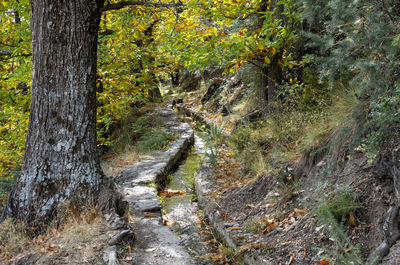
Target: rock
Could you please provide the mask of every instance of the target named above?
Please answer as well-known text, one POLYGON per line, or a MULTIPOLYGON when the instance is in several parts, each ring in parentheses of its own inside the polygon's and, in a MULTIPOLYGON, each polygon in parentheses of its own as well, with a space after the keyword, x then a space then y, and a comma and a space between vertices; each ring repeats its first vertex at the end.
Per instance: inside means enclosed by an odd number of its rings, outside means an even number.
POLYGON ((128 225, 125 219, 117 214, 116 213, 114 209, 112 211, 108 213, 104 213, 103 215, 105 219, 106 223, 108 227, 114 230, 122 229, 126 229, 128 226, 128 225))
POLYGON ((119 263, 117 257, 117 252, 116 254, 117 249, 115 245, 114 245, 105 249, 103 253, 103 259, 107 264, 108 265, 118 265, 119 263))
POLYGON ((162 205, 158 198, 154 198, 156 199, 145 200, 141 200, 133 202, 135 208, 142 212, 148 212, 157 211, 161 210, 162 205))
POLYGON ((157 198, 157 190, 153 187, 139 185, 141 186, 127 187, 123 187, 122 190, 125 195, 126 199, 129 201, 137 201, 145 199, 150 199, 157 198))
POLYGON ((205 94, 201 100, 201 101, 203 105, 207 102, 216 94, 218 90, 221 86, 224 81, 224 79, 220 78, 216 78, 211 80, 209 85, 208 86, 206 94, 205 94))
POLYGON ((186 72, 182 77, 181 88, 182 90, 187 91, 193 91, 199 89, 200 87, 201 82, 201 78, 196 75, 189 73, 191 72, 186 72))

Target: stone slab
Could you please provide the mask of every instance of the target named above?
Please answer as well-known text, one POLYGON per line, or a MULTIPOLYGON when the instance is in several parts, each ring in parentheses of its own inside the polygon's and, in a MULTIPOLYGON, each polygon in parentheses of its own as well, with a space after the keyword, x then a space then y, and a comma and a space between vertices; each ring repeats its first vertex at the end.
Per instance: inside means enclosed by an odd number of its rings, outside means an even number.
POLYGON ((160 211, 162 207, 160 200, 157 198, 153 198, 155 199, 147 199, 135 201, 131 202, 131 206, 132 204, 134 208, 142 212, 149 212, 160 211))

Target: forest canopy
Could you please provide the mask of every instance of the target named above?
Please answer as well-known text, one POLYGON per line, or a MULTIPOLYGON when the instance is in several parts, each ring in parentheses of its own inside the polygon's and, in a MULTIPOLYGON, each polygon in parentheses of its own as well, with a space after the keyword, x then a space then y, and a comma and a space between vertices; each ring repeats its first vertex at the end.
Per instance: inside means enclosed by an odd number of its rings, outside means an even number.
MULTIPOLYGON (((108 131, 124 114, 127 108, 140 101, 155 100, 152 91, 158 89, 159 84, 181 69, 200 72, 211 67, 222 67, 226 74, 233 73, 249 62, 268 76, 277 76, 280 80, 271 80, 266 86, 265 105, 277 100, 291 104, 291 108, 312 108, 327 91, 353 91, 360 101, 360 106, 354 113, 358 124, 357 128, 346 128, 352 135, 352 146, 364 151, 373 159, 380 147, 399 123, 399 50, 400 40, 399 23, 400 5, 394 0, 375 1, 311 0, 203 0, 199 1, 163 2, 157 6, 148 2, 113 10, 117 1, 107 1, 101 20, 98 43, 98 139, 100 144, 111 144, 108 131)), ((0 160, 0 174, 2 178, 11 178, 17 174, 22 162, 29 113, 31 76, 32 72, 31 53, 30 5, 28 0, 0 1, 0 160)))

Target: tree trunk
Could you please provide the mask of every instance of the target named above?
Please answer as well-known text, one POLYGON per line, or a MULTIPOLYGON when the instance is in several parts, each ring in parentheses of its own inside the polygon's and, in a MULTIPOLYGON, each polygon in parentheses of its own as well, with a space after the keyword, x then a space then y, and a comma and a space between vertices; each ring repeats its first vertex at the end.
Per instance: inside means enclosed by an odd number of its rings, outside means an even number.
POLYGON ((268 71, 266 67, 263 67, 260 72, 261 74, 260 83, 258 86, 258 90, 259 104, 262 108, 268 104, 268 95, 266 90, 268 86, 268 71))
POLYGON ((280 83, 282 79, 282 71, 281 67, 278 62, 278 61, 281 57, 280 53, 276 54, 268 67, 267 71, 268 73, 268 86, 267 92, 268 102, 271 103, 275 101, 276 99, 276 93, 279 88, 280 83))
MULTIPOLYGON (((276 99, 276 93, 279 88, 280 83, 282 78, 282 71, 281 67, 278 62, 282 57, 282 51, 281 51, 277 54, 275 54, 273 58, 270 58, 271 60, 270 64, 267 71, 268 73, 268 87, 267 91, 268 97, 268 102, 271 103, 275 101, 276 99)), ((277 0, 271 0, 269 10, 271 11, 275 9, 276 9, 275 15, 275 19, 283 19, 282 14, 284 12, 283 7, 283 5, 279 4, 277 0)), ((272 36, 273 39, 277 36, 272 36)))
POLYGON ((78 1, 56 0, 31 0, 32 18, 33 67, 32 84, 32 99, 28 133, 25 149, 24 167, 11 193, 2 218, 14 217, 25 222, 28 226, 41 227, 56 217, 61 204, 68 202, 75 206, 95 203, 102 183, 105 179, 100 168, 96 147, 96 77, 97 35, 102 7, 105 0, 84 0, 78 1))

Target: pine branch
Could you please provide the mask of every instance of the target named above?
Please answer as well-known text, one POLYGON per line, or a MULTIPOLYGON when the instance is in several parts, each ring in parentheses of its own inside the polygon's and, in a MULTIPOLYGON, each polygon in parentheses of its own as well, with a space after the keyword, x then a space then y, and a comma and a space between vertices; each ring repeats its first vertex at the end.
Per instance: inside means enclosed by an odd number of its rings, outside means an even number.
POLYGON ((132 6, 137 5, 144 6, 163 7, 177 7, 184 6, 184 4, 180 1, 176 3, 165 4, 161 3, 156 3, 149 1, 122 1, 120 2, 106 5, 103 7, 103 11, 116 10, 118 10, 128 6, 132 6))
POLYGON ((383 7, 385 12, 388 16, 393 24, 395 25, 397 24, 396 22, 391 15, 386 5, 385 0, 382 0, 383 7))

